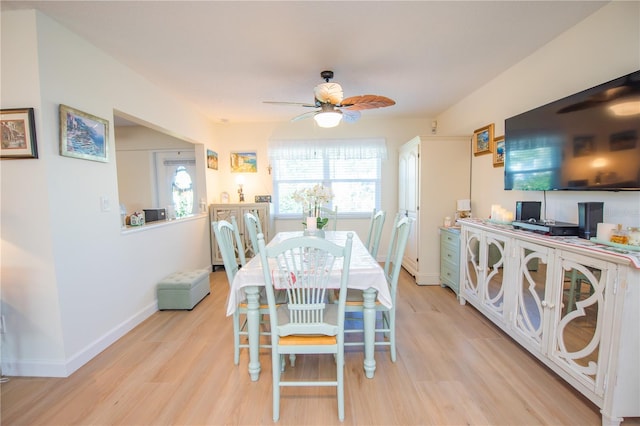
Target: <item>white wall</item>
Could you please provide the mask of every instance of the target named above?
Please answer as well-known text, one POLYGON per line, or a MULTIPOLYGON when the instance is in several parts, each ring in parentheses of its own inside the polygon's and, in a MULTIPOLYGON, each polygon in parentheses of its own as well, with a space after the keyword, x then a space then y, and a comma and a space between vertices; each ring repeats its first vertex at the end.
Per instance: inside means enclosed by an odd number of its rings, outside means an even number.
MULTIPOLYGON (((437 118, 439 127, 445 133, 471 134, 473 130, 495 122, 496 137, 504 134, 504 119, 640 69, 640 2, 612 2, 503 73, 452 107, 437 118)), ((578 202, 589 201, 604 201, 604 222, 620 223, 626 226, 640 226, 640 193, 586 192, 562 192, 546 192, 546 218, 578 224, 578 202)), ((503 168, 493 168, 491 154, 472 158, 472 207, 474 216, 488 218, 491 204, 499 204, 513 211, 517 200, 543 201, 544 192, 503 191, 503 168)))
MULTIPOLYGON (((368 116, 366 110, 359 121, 355 123, 344 123, 333 129, 319 129, 312 120, 303 120, 291 123, 281 123, 225 124, 216 126, 216 137, 222 142, 217 150, 219 157, 219 171, 208 170, 207 173, 217 173, 221 176, 219 185, 209 186, 208 198, 210 202, 220 202, 220 192, 226 191, 230 194, 232 202, 237 202, 237 186, 235 182, 235 174, 230 174, 230 152, 242 150, 257 150, 258 172, 254 174, 245 174, 244 192, 247 201, 253 201, 255 195, 272 194, 272 179, 267 169, 268 163, 267 152, 269 140, 314 139, 332 139, 378 137, 386 139, 388 158, 382 164, 382 192, 381 209, 387 211, 387 217, 392 218, 398 209, 398 147, 418 135, 431 133, 431 119, 418 119, 392 120, 368 116)), ((361 238, 365 238, 368 231, 368 219, 339 219, 338 229, 355 230, 361 238)), ((299 220, 276 220, 276 232, 300 229, 299 220)), ((382 257, 386 251, 387 242, 391 229, 391 220, 387 219, 379 252, 382 257)))
MULTIPOLYGON (((32 11, 2 12, 1 21, 2 58, 1 62, 2 108, 35 107, 39 159, 3 161, 1 165, 2 238, 1 245, 2 312, 8 332, 2 335, 2 371, 8 375, 67 376, 156 310, 155 283, 164 276, 177 270, 209 267, 209 224, 206 216, 140 232, 121 233, 113 133, 113 112, 117 110, 138 117, 179 138, 198 143, 214 140, 212 126, 196 109, 148 82, 42 14, 32 11), (101 163, 59 156, 58 104, 64 104, 109 120, 109 163, 101 163), (112 206, 109 212, 100 210, 100 197, 106 197, 112 206)), ((204 161, 204 152, 201 147, 196 152, 204 161)))

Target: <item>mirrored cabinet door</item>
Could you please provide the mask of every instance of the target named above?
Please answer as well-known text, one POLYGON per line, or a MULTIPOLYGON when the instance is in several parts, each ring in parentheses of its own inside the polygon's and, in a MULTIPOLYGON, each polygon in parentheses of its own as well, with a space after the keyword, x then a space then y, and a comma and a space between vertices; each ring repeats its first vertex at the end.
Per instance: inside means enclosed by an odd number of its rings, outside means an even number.
POLYGON ((610 333, 603 330, 605 307, 608 298, 607 291, 609 282, 613 283, 616 271, 615 267, 605 262, 573 255, 569 253, 561 253, 558 257, 556 280, 562 286, 558 294, 558 305, 554 319, 554 328, 555 332, 551 354, 555 361, 573 375, 587 382, 598 395, 603 393, 600 373, 604 374, 602 366, 607 363, 600 357, 607 357, 606 353, 601 353, 600 348, 608 345, 604 340, 609 338, 610 333))
POLYGON ((461 271, 462 283, 462 291, 464 299, 469 299, 479 300, 480 297, 479 282, 482 278, 482 270, 480 256, 481 239, 482 233, 471 229, 462 232, 463 244, 463 251, 464 251, 461 271))
POLYGON ((494 314, 502 320, 505 313, 505 302, 504 283, 508 270, 505 268, 507 251, 508 240, 501 238, 497 235, 487 234, 485 238, 484 245, 486 248, 486 257, 483 262, 484 280, 484 293, 482 301, 490 313, 494 314))
POLYGON ((553 249, 526 242, 520 241, 517 245, 518 269, 516 275, 516 299, 515 316, 512 325, 516 332, 524 337, 525 344, 536 350, 544 352, 546 350, 545 329, 546 322, 544 318, 549 316, 549 310, 555 306, 551 301, 553 297, 552 257, 553 249))

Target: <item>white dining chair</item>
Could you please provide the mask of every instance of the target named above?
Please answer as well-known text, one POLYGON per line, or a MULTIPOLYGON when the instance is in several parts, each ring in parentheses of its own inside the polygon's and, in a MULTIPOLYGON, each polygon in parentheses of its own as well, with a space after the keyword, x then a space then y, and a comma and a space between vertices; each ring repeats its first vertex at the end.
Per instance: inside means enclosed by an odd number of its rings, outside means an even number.
POLYGON ((251 212, 245 212, 244 219, 245 227, 249 235, 249 239, 251 244, 250 250, 252 254, 252 257, 257 255, 258 252, 257 235, 263 232, 259 217, 255 214, 251 212))
MULTIPOLYGON (((230 288, 234 278, 238 271, 240 266, 244 266, 246 262, 242 245, 235 217, 232 217, 230 222, 222 220, 220 221, 215 221, 211 224, 221 255, 230 288)), ((247 314, 247 304, 244 300, 239 302, 234 312, 233 317, 234 361, 235 366, 239 364, 239 360, 240 348, 249 348, 249 343, 246 341, 248 336, 246 314, 247 314)), ((264 289, 260 294, 259 301, 259 312, 262 317, 269 314, 269 310, 264 289)), ((267 348, 271 346, 262 344, 259 346, 267 348)), ((284 300, 280 296, 278 302, 282 303, 284 300)), ((261 335, 270 333, 261 331, 261 335)))
POLYGON ((278 422, 280 414, 280 387, 297 386, 335 386, 337 390, 338 410, 338 419, 344 421, 344 329, 346 294, 352 245, 353 233, 349 233, 344 247, 321 238, 305 236, 291 238, 269 247, 265 246, 263 235, 258 236, 259 253, 262 263, 266 292, 270 314, 273 387, 273 420, 278 422), (285 365, 284 354, 330 354, 335 357, 336 379, 304 380, 286 380, 282 378, 285 365), (339 296, 337 303, 328 303, 328 290, 332 272, 341 267, 339 296), (289 303, 277 305, 275 298, 276 288, 286 290, 289 303))
MULTIPOLYGON (((392 300, 392 307, 388 308, 376 301, 375 307, 376 311, 381 313, 381 326, 376 326, 375 334, 381 333, 389 340, 376 340, 374 346, 390 346, 390 355, 392 362, 396 362, 396 341, 395 324, 397 300, 397 291, 399 275, 402 267, 402 261, 413 220, 398 213, 393 226, 388 249, 383 269, 392 300)), ((345 346, 364 346, 364 328, 362 324, 362 314, 364 310, 363 290, 349 289, 347 293, 347 298, 345 310, 349 321, 355 324, 345 328, 345 334, 355 334, 363 336, 361 340, 352 340, 345 342, 345 346), (357 316, 348 315, 351 313, 358 313, 357 316)))
POLYGON ((325 229, 334 231, 337 229, 338 215, 338 207, 334 205, 334 209, 330 209, 326 207, 319 207, 319 211, 320 217, 324 218, 328 218, 329 220, 325 229))
POLYGON ((374 208, 371 217, 367 239, 366 244, 367 249, 374 259, 376 259, 379 248, 380 241, 384 224, 386 217, 386 212, 381 210, 382 211, 377 211, 374 208))

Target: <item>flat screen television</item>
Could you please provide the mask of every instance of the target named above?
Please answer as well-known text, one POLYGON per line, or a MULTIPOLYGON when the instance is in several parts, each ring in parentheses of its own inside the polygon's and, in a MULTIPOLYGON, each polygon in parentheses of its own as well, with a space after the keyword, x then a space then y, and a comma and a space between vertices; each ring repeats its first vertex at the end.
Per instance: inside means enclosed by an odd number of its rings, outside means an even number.
POLYGON ((507 119, 505 123, 505 153, 504 186, 506 190, 563 190, 640 191, 640 70, 507 119))

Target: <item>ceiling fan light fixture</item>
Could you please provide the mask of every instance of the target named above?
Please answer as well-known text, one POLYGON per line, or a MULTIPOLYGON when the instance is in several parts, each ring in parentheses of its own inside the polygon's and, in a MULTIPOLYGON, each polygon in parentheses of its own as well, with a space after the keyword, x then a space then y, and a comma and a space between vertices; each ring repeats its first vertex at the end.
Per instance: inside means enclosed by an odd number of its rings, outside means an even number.
POLYGON ((314 115, 314 119, 318 126, 324 128, 329 128, 336 127, 340 122, 342 118, 342 113, 338 111, 328 111, 326 112, 319 112, 318 114, 314 115))
POLYGON ((640 99, 634 99, 632 100, 627 100, 618 102, 610 105, 609 108, 613 113, 614 115, 621 116, 625 116, 640 115, 640 99))

